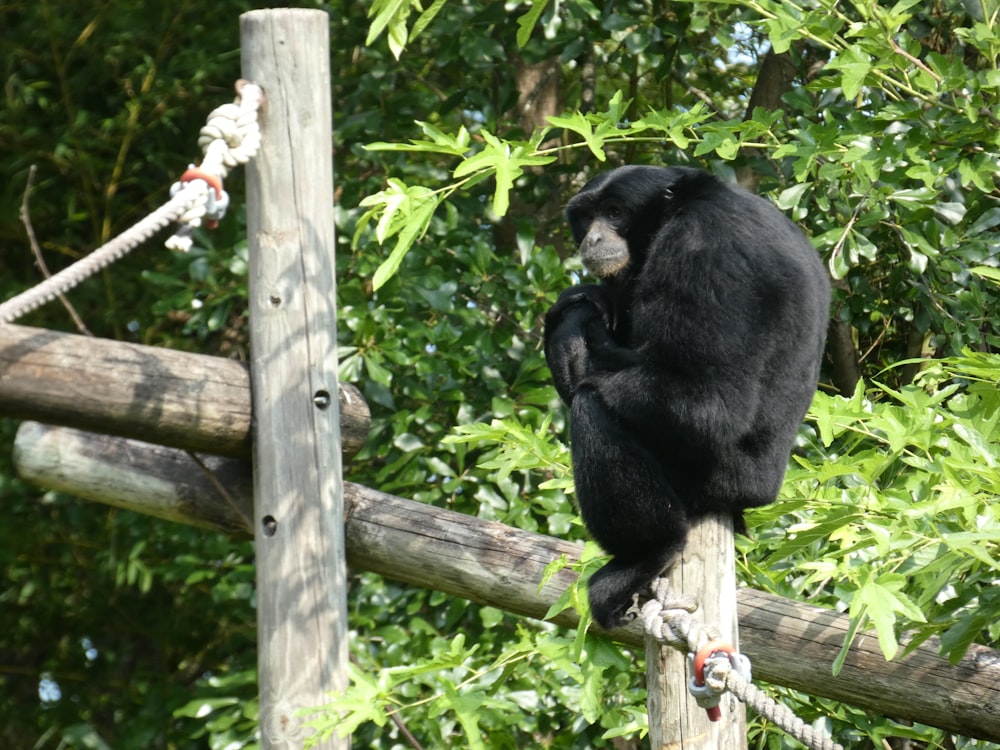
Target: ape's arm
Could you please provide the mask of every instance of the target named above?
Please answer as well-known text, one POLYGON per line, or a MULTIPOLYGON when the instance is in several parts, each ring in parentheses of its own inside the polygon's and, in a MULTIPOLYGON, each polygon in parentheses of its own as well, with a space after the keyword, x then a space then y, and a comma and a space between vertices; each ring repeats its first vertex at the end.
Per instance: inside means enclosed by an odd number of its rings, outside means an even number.
POLYGON ((772 356, 774 331, 748 325, 737 317, 702 313, 705 306, 721 307, 712 300, 700 305, 692 302, 681 314, 664 308, 659 329, 635 330, 632 337, 638 344, 634 349, 618 344, 607 330, 588 330, 586 377, 575 387, 592 389, 598 393, 607 412, 624 425, 646 432, 650 429, 689 436, 698 443, 716 446, 735 440, 752 427, 768 382, 767 362, 772 356))
POLYGON ((631 355, 626 349, 615 344, 611 332, 611 300, 608 288, 595 285, 582 285, 565 290, 545 317, 545 353, 557 391, 564 402, 569 406, 580 383, 596 371, 617 370, 631 355))

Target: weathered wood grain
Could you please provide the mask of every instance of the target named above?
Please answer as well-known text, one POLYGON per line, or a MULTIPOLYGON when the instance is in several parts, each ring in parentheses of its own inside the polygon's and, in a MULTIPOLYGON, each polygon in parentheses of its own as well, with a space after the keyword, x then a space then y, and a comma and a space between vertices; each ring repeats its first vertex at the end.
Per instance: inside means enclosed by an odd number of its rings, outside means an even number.
MULTIPOLYGON (((344 536, 337 370, 336 297, 334 252, 331 82, 328 15, 320 10, 284 9, 248 12, 240 17, 243 77, 263 87, 265 96, 261 122, 262 149, 247 171, 247 213, 252 394, 254 423, 253 455, 261 745, 264 750, 297 750, 310 733, 299 710, 327 703, 330 694, 347 687, 347 575, 344 536)), ((348 749, 350 739, 333 736, 314 745, 321 750, 348 749)))
MULTIPOLYGON (((251 447, 251 404, 249 366, 229 359, 15 325, 0 325, 0 416, 31 420, 138 439, 172 447, 227 456, 249 458, 251 447)), ((371 417, 366 402, 354 385, 342 384, 338 390, 344 457, 350 458, 362 447, 367 437, 371 417)))

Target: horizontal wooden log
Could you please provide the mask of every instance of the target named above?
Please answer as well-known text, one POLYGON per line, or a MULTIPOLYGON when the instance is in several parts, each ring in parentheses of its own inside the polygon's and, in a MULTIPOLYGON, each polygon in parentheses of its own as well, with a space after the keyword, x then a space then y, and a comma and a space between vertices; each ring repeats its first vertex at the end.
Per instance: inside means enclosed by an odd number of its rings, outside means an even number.
MULTIPOLYGON (((754 678, 840 701, 903 720, 912 720, 974 738, 1000 742, 1000 652, 974 644, 956 667, 938 655, 939 643, 933 638, 902 659, 886 663, 873 632, 857 636, 839 676, 833 677, 830 670, 848 628, 847 616, 751 589, 738 591, 741 650, 753 661, 754 678)), ((354 569, 372 571, 398 581, 443 592, 530 617, 543 618, 551 605, 575 580, 575 574, 564 568, 539 589, 545 567, 561 556, 572 562, 580 555, 580 545, 393 496, 349 482, 345 486, 347 552, 349 563, 354 569)), ((170 450, 62 428, 25 424, 20 427, 15 443, 15 463, 20 476, 38 485, 105 503, 250 536, 248 510, 251 506, 247 464, 222 459, 213 469, 232 501, 221 499, 219 488, 200 471, 193 471, 187 454, 170 457, 170 450)), ((642 647, 642 633, 635 623, 609 635, 637 649, 642 647)), ((551 620, 571 628, 579 622, 574 611, 562 611, 551 620)))
POLYGON ((144 442, 95 434, 64 427, 55 427, 34 422, 22 422, 18 428, 13 451, 15 469, 23 479, 49 489, 168 520, 252 538, 253 494, 250 461, 190 452, 144 442))
MULTIPOLYGON (((0 415, 138 439, 175 448, 241 458, 250 457, 251 405, 248 365, 233 360, 28 327, 0 324, 0 415)), ((343 456, 348 459, 359 451, 367 437, 371 417, 365 400, 354 386, 342 383, 339 390, 343 456)))

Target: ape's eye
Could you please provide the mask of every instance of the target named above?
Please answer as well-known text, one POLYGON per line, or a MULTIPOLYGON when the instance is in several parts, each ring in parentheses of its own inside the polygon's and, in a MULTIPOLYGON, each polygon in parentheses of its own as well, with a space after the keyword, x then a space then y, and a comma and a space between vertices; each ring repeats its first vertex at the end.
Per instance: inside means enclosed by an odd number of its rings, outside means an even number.
POLYGON ((609 219, 613 220, 617 220, 623 217, 623 212, 620 206, 614 205, 608 205, 605 210, 605 214, 609 219))

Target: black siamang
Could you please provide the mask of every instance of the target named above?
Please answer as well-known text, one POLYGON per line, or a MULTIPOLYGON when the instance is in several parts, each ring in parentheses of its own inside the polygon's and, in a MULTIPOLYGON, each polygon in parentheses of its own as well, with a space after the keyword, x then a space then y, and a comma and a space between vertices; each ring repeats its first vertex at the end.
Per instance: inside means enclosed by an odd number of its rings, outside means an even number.
POLYGON ((738 529, 743 529, 743 509, 775 501, 796 433, 816 388, 828 319, 831 287, 822 262, 802 232, 770 203, 701 170, 684 167, 625 166, 595 177, 568 203, 567 216, 586 269, 603 283, 569 287, 545 316, 545 353, 559 396, 571 407, 570 438, 578 504, 588 531, 613 559, 590 578, 589 595, 594 620, 605 629, 623 624, 634 597, 667 567, 684 546, 690 521, 707 514, 731 514, 738 529))

